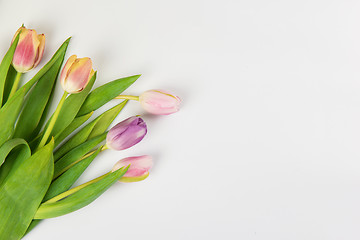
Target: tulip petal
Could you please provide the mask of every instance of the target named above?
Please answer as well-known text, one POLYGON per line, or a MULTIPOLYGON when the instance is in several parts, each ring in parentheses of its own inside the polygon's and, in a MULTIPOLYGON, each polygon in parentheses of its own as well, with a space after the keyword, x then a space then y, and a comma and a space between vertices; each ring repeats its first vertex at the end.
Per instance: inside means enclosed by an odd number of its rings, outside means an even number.
POLYGON ((18 34, 19 34, 21 30, 26 29, 24 26, 21 26, 16 32, 14 35, 12 40, 11 43, 13 43, 13 42, 18 34))
POLYGON ((79 92, 84 89, 89 81, 92 71, 92 63, 90 58, 82 58, 80 59, 76 59, 73 63, 68 71, 68 73, 65 82, 65 90, 70 93, 75 93, 79 92))
POLYGON ((40 42, 37 37, 37 34, 35 30, 27 29, 23 29, 20 35, 19 41, 13 58, 13 65, 16 70, 23 73, 28 71, 32 69, 34 65, 35 59, 37 54, 37 50, 40 43, 40 42))
POLYGON ((129 169, 119 181, 122 182, 132 182, 139 181, 143 180, 148 177, 149 173, 149 171, 153 166, 153 161, 151 157, 152 156, 144 155, 142 156, 130 157, 122 159, 115 164, 112 170, 112 171, 116 171, 118 169, 122 168, 122 167, 130 165, 129 169))
POLYGON ((65 88, 65 81, 67 77, 68 73, 68 72, 71 66, 77 58, 77 55, 72 55, 72 57, 71 55, 65 64, 61 72, 60 78, 60 82, 63 88, 64 90, 65 88))
POLYGON ((107 134, 106 143, 108 147, 114 150, 123 150, 129 148, 133 146, 139 142, 146 136, 147 130, 146 124, 141 118, 137 117, 131 117, 119 123, 112 128, 110 130, 107 134))
POLYGON ((139 96, 139 100, 143 108, 147 111, 153 114, 162 115, 166 115, 174 113, 178 111, 181 102, 180 98, 166 91, 162 90, 150 90, 143 93, 139 96))
POLYGON ((35 60, 34 66, 32 67, 36 67, 40 62, 43 56, 45 45, 45 36, 44 34, 40 34, 39 36, 38 34, 38 39, 40 43, 37 50, 37 54, 35 60))

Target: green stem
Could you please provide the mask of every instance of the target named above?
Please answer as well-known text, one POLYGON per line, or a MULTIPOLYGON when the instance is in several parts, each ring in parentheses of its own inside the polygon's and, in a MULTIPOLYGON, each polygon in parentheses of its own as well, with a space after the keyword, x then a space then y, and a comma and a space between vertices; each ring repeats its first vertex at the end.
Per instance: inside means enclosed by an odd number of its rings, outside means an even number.
MULTIPOLYGON (((88 153, 82 157, 79 161, 80 161, 88 157, 97 151, 97 150, 98 149, 94 150, 88 153)), ((104 150, 108 149, 107 145, 103 145, 105 146, 102 146, 100 152, 104 151, 104 150)))
POLYGON ((139 96, 125 95, 120 95, 114 98, 117 99, 125 99, 139 101, 139 96))
POLYGON ((58 201, 76 192, 89 185, 102 179, 108 175, 112 173, 110 172, 107 173, 101 176, 83 184, 69 190, 63 193, 58 195, 51 199, 50 199, 43 204, 46 204, 53 203, 58 201))
POLYGON ((49 123, 48 127, 47 127, 43 136, 37 149, 39 149, 45 145, 52 131, 58 117, 61 109, 63 105, 68 94, 69 93, 65 92, 64 93, 53 115, 49 123))
MULTIPOLYGON (((76 164, 90 156, 95 153, 98 149, 94 150, 88 153, 78 160, 72 163, 63 169, 55 175, 53 176, 53 180, 60 176, 63 173, 69 169, 76 164)), ((108 149, 107 145, 103 145, 105 146, 102 146, 100 152, 104 151, 104 150, 108 149)))
POLYGON ((9 99, 14 95, 18 88, 20 81, 22 73, 21 72, 17 72, 16 75, 14 82, 9 95, 8 99, 9 99))

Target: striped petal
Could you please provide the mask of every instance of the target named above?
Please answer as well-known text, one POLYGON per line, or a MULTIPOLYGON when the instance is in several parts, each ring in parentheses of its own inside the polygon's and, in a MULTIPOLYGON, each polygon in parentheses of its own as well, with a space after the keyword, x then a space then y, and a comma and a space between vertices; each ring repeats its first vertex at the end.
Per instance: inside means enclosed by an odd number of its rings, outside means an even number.
POLYGON ((63 86, 65 91, 69 93, 77 93, 81 91, 85 88, 89 81, 92 72, 92 62, 90 58, 82 58, 80 59, 76 59, 72 64, 68 70, 67 73, 66 77, 65 77, 63 86))
POLYGON ((34 66, 35 60, 37 55, 37 51, 40 44, 40 42, 37 36, 37 34, 35 30, 27 29, 22 29, 17 47, 16 48, 13 59, 13 65, 15 69, 19 72, 23 73, 28 71, 32 69, 34 66))
POLYGON ((178 111, 180 106, 181 101, 180 98, 164 90, 149 90, 139 95, 139 100, 143 108, 147 111, 153 114, 162 115, 166 115, 174 113, 178 111))
POLYGON ((39 36, 38 34, 38 39, 40 43, 37 50, 37 54, 35 60, 34 67, 33 65, 34 69, 40 62, 43 56, 45 45, 45 36, 44 34, 40 34, 39 36))
POLYGON ((121 168, 122 167, 126 167, 130 165, 129 169, 119 181, 122 182, 135 182, 143 180, 149 176, 149 171, 153 166, 153 162, 152 157, 147 155, 143 155, 143 156, 130 157, 122 159, 115 164, 112 171, 116 171, 116 170, 121 168))
POLYGON ((76 55, 72 55, 72 57, 71 55, 65 64, 62 70, 60 77, 60 82, 62 86, 63 89, 65 89, 65 81, 66 79, 70 68, 77 58, 77 56, 76 55))

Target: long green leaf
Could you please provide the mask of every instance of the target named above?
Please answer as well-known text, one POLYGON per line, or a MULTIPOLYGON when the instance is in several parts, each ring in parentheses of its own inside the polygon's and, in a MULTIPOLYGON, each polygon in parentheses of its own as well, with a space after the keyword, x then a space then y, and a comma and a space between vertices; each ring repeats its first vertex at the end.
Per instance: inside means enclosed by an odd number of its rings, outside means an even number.
POLYGON ((52 131, 51 136, 55 136, 60 133, 73 121, 86 98, 92 87, 95 81, 97 73, 95 72, 93 76, 84 90, 79 93, 70 95, 71 96, 67 97, 62 108, 61 109, 59 116, 59 120, 57 121, 56 122, 52 131))
POLYGON ((124 107, 126 104, 127 100, 126 100, 103 113, 91 122, 85 126, 77 133, 73 136, 58 149, 55 151, 54 156, 55 162, 61 157, 74 148, 78 146, 87 140, 91 139, 104 133, 112 122, 124 107))
POLYGON ((7 75, 5 83, 5 87, 4 87, 2 103, 4 105, 7 101, 12 87, 14 83, 15 78, 16 78, 17 71, 15 69, 11 64, 10 66, 7 75))
POLYGON ((22 91, 17 91, 18 94, 16 94, 8 101, 6 103, 0 110, 0 146, 13 136, 15 122, 21 109, 25 94, 25 89, 20 90, 22 91))
MULTIPOLYGON (((86 169, 101 151, 101 146, 98 150, 88 157, 76 164, 52 182, 43 200, 43 202, 44 202, 66 191, 70 188, 86 169)), ((41 220, 33 220, 30 225, 26 233, 30 232, 33 228, 39 224, 41 220)))
POLYGON ((11 139, 3 144, 0 149, 1 158, 0 156, 0 158, 3 163, 0 169, 0 186, 2 185, 7 177, 13 173, 22 162, 30 157, 31 153, 31 151, 28 145, 25 140, 21 139, 11 139))
POLYGON ((71 38, 68 38, 57 51, 49 62, 29 81, 23 86, 19 89, 16 92, 6 103, 0 110, 0 146, 12 136, 14 132, 14 128, 15 122, 21 109, 24 99, 25 95, 36 82, 55 64, 58 58, 62 56, 71 38))
POLYGON ((86 206, 95 200, 125 174, 128 168, 122 168, 107 175, 103 178, 82 188, 69 196, 63 199, 53 203, 42 203, 34 217, 34 219, 43 219, 56 217, 64 215, 75 211, 86 206))
MULTIPOLYGON (((19 119, 15 130, 14 137, 23 138, 28 141, 35 135, 39 134, 33 132, 37 129, 41 119, 43 117, 44 111, 48 103, 53 92, 56 80, 65 56, 66 46, 58 58, 51 67, 39 80, 29 94, 26 101, 25 106, 21 114, 19 119)), ((64 45, 67 46, 68 42, 64 45)))
POLYGON ((58 177, 61 174, 73 165, 78 161, 86 154, 95 147, 103 141, 106 137, 106 133, 103 134, 85 142, 77 147, 73 149, 61 158, 55 163, 54 174, 54 178, 58 177))
POLYGON ((54 143, 52 140, 50 143, 42 148, 33 155, 19 166, 14 173, 7 177, 4 183, 0 188, 0 239, 13 240, 19 239, 23 236, 32 220, 51 182, 53 171, 53 165, 52 152, 54 143))
MULTIPOLYGON (((12 139, 3 144, 0 148, 0 166, 4 163, 6 158, 12 150, 20 145, 26 145, 27 147, 27 143, 24 139, 16 138, 14 139, 12 139)), ((29 150, 29 155, 30 153, 30 148, 29 150)))
POLYGON ((7 74, 9 70, 13 57, 19 39, 19 35, 20 35, 19 33, 11 45, 9 49, 3 59, 0 65, 0 106, 2 106, 3 96, 6 78, 7 78, 7 74))
POLYGON ((90 93, 86 99, 79 112, 78 111, 78 116, 80 116, 88 113, 92 111, 94 111, 102 106, 106 103, 113 99, 120 94, 138 79, 141 75, 137 75, 133 76, 127 77, 112 81, 97 88, 90 93))
POLYGON ((87 114, 79 117, 76 117, 62 132, 58 134, 54 137, 55 141, 55 146, 57 146, 67 137, 83 124, 92 116, 93 112, 91 112, 87 114))
POLYGON ((119 104, 108 110, 102 114, 100 120, 97 122, 92 131, 88 137, 88 139, 90 139, 99 135, 103 134, 125 106, 128 101, 127 99, 119 104))
POLYGON ((44 202, 66 191, 70 188, 86 169, 101 151, 101 146, 98 150, 88 157, 82 160, 76 164, 57 178, 57 179, 52 182, 47 193, 46 194, 43 200, 43 202, 44 202))
POLYGON ((66 142, 58 149, 54 152, 54 158, 55 162, 71 150, 77 146, 85 142, 92 131, 97 122, 101 119, 98 117, 84 127, 77 133, 66 142))

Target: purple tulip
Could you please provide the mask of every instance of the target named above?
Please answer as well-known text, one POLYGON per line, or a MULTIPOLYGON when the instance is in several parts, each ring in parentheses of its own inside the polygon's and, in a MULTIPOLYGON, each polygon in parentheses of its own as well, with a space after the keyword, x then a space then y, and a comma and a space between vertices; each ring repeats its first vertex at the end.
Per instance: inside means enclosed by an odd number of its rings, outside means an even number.
POLYGON ((134 116, 127 119, 119 123, 112 128, 110 130, 107 135, 106 141, 106 145, 110 148, 114 150, 123 150, 132 147, 143 139, 147 132, 147 127, 144 121, 139 117, 134 116))

